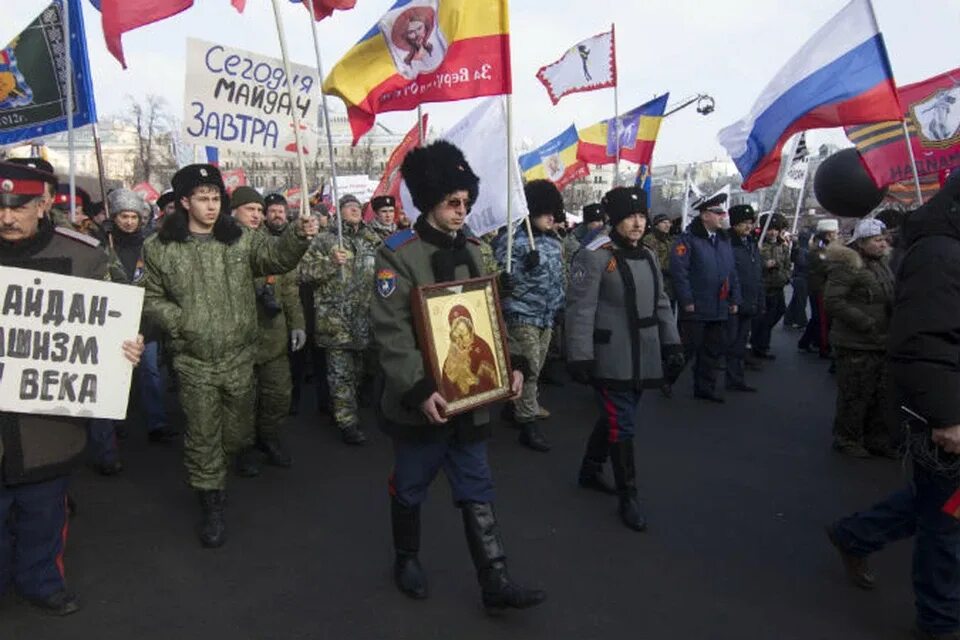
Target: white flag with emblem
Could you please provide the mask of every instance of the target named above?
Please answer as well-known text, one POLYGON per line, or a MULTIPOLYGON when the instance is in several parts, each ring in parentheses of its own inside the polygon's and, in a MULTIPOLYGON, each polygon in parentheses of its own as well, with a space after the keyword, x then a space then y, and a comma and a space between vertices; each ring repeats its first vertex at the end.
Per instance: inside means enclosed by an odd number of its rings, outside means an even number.
POLYGON ((802 132, 790 165, 785 174, 783 179, 784 187, 795 189, 800 189, 804 183, 806 179, 808 171, 808 158, 809 154, 805 140, 805 132, 802 132))
POLYGON ((611 31, 597 35, 582 41, 573 46, 557 61, 540 69, 536 77, 544 84, 553 104, 557 104, 562 97, 570 93, 588 91, 615 86, 617 82, 615 55, 615 33, 612 27, 611 31))

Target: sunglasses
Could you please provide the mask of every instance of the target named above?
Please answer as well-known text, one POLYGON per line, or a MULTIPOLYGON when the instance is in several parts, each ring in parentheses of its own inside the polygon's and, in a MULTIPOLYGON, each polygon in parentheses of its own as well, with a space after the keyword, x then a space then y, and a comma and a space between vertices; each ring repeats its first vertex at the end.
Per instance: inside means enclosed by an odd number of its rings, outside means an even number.
POLYGON ((462 206, 469 213, 472 204, 469 198, 450 198, 445 201, 446 206, 451 209, 457 209, 462 206))

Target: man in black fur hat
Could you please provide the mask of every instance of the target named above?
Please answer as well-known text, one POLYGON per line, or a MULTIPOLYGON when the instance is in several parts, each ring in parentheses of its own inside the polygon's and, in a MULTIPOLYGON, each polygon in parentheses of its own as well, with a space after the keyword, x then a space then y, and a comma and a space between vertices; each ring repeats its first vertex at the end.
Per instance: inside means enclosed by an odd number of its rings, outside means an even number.
POLYGON ((225 542, 224 504, 228 456, 237 454, 237 472, 246 478, 259 474, 259 454, 255 451, 253 422, 255 397, 254 364, 259 333, 254 278, 287 272, 295 268, 317 230, 316 218, 300 218, 278 238, 241 228, 230 215, 229 200, 218 168, 200 163, 183 168, 171 179, 177 199, 175 213, 165 219, 160 231, 144 244, 145 278, 144 320, 167 334, 180 384, 180 401, 187 418, 185 460, 191 486, 197 491, 204 516, 199 535, 203 547, 218 547, 225 542))
MULTIPOLYGON (((517 586, 509 577, 504 549, 493 507, 494 490, 485 441, 491 434, 486 406, 451 417, 445 417, 446 401, 441 393, 441 381, 434 379, 425 367, 423 354, 418 345, 411 309, 411 295, 417 287, 485 275, 478 241, 467 239, 462 230, 472 202, 476 201, 479 180, 459 149, 445 140, 409 152, 400 169, 420 215, 413 229, 401 231, 388 238, 377 254, 376 294, 371 308, 375 340, 385 378, 380 405, 383 431, 394 440, 395 467, 389 483, 392 506, 392 527, 396 555, 394 573, 397 588, 414 599, 427 597, 427 582, 418 558, 420 543, 420 505, 441 466, 448 478, 456 505, 461 509, 466 536, 482 590, 482 600, 487 609, 524 608, 542 603, 546 593, 517 586)), ((523 386, 523 374, 514 370, 510 386, 518 396, 523 386)), ((527 366, 523 358, 516 354, 510 359, 516 369, 527 366)))

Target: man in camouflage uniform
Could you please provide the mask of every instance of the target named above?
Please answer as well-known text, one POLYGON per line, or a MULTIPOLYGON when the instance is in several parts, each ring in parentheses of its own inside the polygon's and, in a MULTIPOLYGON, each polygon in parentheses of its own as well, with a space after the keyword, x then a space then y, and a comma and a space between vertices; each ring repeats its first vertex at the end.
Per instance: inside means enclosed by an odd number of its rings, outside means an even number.
POLYGON ((374 216, 369 226, 383 241, 397 230, 395 219, 396 211, 396 203, 394 197, 389 195, 382 195, 372 198, 371 205, 374 216))
POLYGON ((670 234, 670 229, 672 225, 670 218, 664 214, 657 214, 652 221, 652 225, 643 238, 643 244, 657 256, 663 278, 664 290, 675 308, 675 296, 673 290, 671 273, 669 268, 671 251, 675 240, 670 234))
MULTIPOLYGON (((297 286, 297 274, 295 270, 286 273, 256 278, 257 310, 260 333, 255 365, 257 390, 256 425, 257 446, 266 455, 268 463, 288 469, 293 462, 280 436, 282 422, 289 411, 292 386, 287 348, 289 342, 295 352, 305 345, 304 319, 297 286)), ((231 207, 234 219, 243 226, 258 233, 268 233, 263 215, 264 199, 255 189, 241 185, 231 195, 231 207)))
POLYGON ((341 198, 339 205, 342 218, 342 246, 335 229, 319 235, 303 259, 300 269, 300 281, 314 287, 315 339, 318 346, 326 349, 328 381, 336 424, 345 444, 364 445, 367 439, 360 427, 357 394, 364 372, 364 356, 370 340, 370 305, 374 287, 374 259, 381 241, 378 235, 362 222, 361 204, 355 196, 348 194, 341 198))
MULTIPOLYGON (((763 267, 763 275, 765 294, 765 313, 757 316, 753 322, 751 337, 751 351, 757 359, 772 360, 776 357, 769 353, 772 331, 786 311, 786 302, 783 289, 789 281, 791 272, 790 247, 780 236, 786 224, 786 220, 782 214, 773 214, 766 235, 762 240, 760 250, 763 267)), ((762 229, 766 223, 762 217, 758 224, 762 229)))
MULTIPOLYGON (((553 183, 547 180, 533 180, 524 187, 536 249, 532 245, 526 229, 521 225, 515 232, 513 246, 512 269, 509 273, 510 291, 503 295, 502 303, 505 322, 508 330, 528 364, 521 397, 514 401, 513 421, 521 427, 519 443, 535 451, 546 452, 551 448, 536 421, 550 417, 549 412, 539 404, 539 376, 545 363, 555 320, 564 304, 565 290, 565 278, 561 244, 553 229, 558 218, 562 221, 564 213, 562 196, 553 183)), ((497 247, 497 259, 506 268, 506 241, 501 241, 497 247)))
POLYGON ((167 334, 180 384, 180 402, 187 419, 185 458, 190 484, 197 492, 204 518, 198 535, 204 547, 220 547, 225 541, 224 504, 228 457, 237 454, 237 472, 246 477, 259 473, 259 454, 254 448, 255 377, 254 368, 259 332, 256 309, 255 278, 285 272, 295 268, 318 228, 315 218, 300 219, 279 238, 241 228, 229 214, 229 204, 220 171, 212 165, 188 165, 173 176, 172 183, 177 196, 177 210, 143 246, 146 266, 143 320, 167 334))

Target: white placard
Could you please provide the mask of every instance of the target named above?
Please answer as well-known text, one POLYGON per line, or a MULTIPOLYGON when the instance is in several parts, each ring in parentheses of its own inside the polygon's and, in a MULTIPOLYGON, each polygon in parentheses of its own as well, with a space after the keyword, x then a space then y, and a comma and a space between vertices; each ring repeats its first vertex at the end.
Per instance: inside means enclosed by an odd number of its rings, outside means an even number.
POLYGON ((136 338, 139 329, 144 291, 139 287, 17 268, 0 266, 0 410, 24 413, 119 419, 125 419, 133 365, 122 355, 122 341, 136 338))
POLYGON ((338 196, 342 197, 348 194, 354 195, 361 203, 365 203, 371 199, 374 191, 380 182, 370 180, 366 174, 337 176, 336 180, 338 196))
POLYGON ((295 154, 292 109, 297 109, 301 122, 301 139, 306 155, 316 155, 318 140, 316 128, 319 121, 319 82, 316 69, 292 63, 293 105, 288 97, 284 68, 281 60, 188 37, 184 103, 183 134, 187 143, 229 147, 265 154, 295 154))

